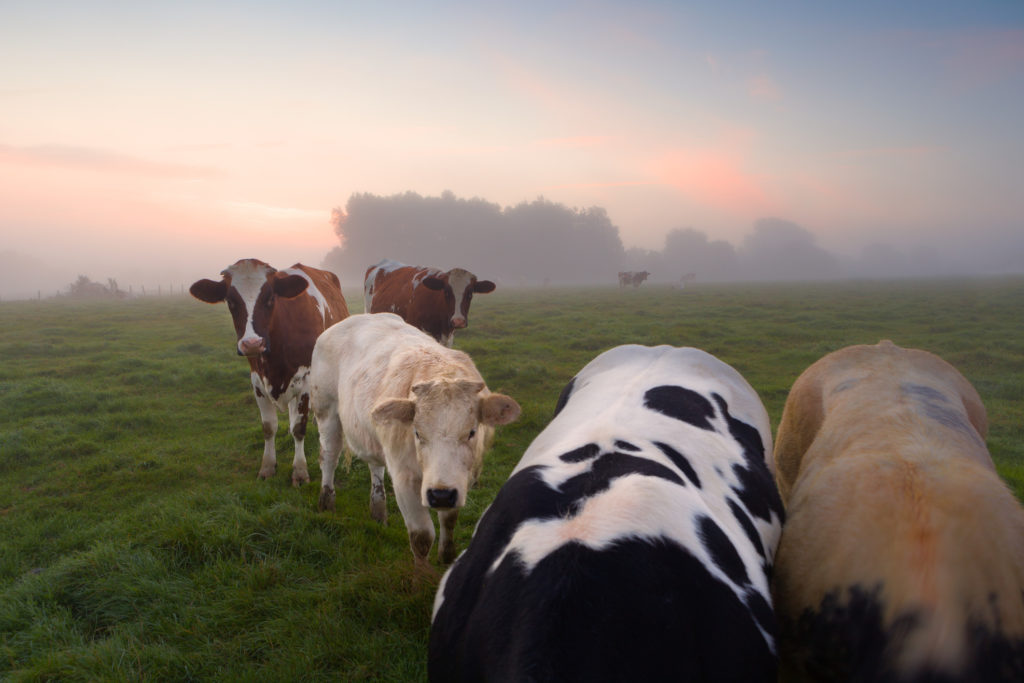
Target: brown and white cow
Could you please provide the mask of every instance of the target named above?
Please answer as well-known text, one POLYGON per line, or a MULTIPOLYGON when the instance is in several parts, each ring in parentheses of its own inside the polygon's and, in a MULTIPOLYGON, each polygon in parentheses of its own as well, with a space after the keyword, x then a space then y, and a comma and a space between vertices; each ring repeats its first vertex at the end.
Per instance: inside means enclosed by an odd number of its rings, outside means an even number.
POLYGON ((925 351, 901 348, 886 340, 876 345, 851 346, 825 356, 799 376, 787 399, 777 436, 775 452, 778 483, 788 511, 776 560, 773 591, 781 632, 780 645, 783 667, 801 680, 970 681, 1024 681, 1024 510, 997 474, 985 444, 988 418, 979 396, 969 382, 950 364, 925 351))
POLYGON ((251 382, 262 419, 265 444, 259 478, 264 479, 276 473, 275 437, 278 421, 277 411, 287 411, 295 448, 292 476, 293 485, 300 485, 310 481, 303 447, 309 408, 308 374, 314 343, 323 330, 349 315, 337 276, 332 273, 300 264, 280 272, 258 259, 241 259, 221 272, 221 281, 202 279, 190 286, 191 295, 210 304, 226 301, 237 333, 237 353, 248 358, 251 371, 251 382))
POLYGON ((468 326, 468 314, 473 295, 492 292, 496 286, 491 280, 478 280, 473 273, 457 267, 445 272, 433 267, 409 266, 391 259, 385 259, 367 269, 364 281, 364 295, 365 313, 389 312, 397 314, 410 324, 424 331, 446 346, 451 347, 455 330, 468 326))
POLYGON ((406 525, 416 566, 425 566, 436 534, 429 510, 437 510, 441 528, 438 556, 443 563, 451 562, 455 556, 453 529, 468 492, 480 471, 484 450, 490 445, 494 427, 515 421, 521 408, 511 397, 490 392, 468 354, 443 346, 394 314, 356 314, 325 331, 314 347, 310 377, 313 405, 320 435, 322 480, 319 509, 334 510, 335 496, 334 476, 344 436, 349 451, 368 464, 371 472, 371 516, 382 524, 386 519, 384 473, 386 468, 392 480, 397 503, 406 525))

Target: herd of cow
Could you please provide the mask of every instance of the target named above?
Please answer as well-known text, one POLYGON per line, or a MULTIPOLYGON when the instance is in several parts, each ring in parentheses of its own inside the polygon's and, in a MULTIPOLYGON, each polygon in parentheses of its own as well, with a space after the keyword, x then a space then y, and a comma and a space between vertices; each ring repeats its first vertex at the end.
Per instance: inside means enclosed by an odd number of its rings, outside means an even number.
POLYGON ((336 275, 301 265, 282 271, 248 258, 191 287, 194 296, 209 303, 227 301, 238 336, 237 353, 247 356, 266 440, 260 478, 274 474, 277 410, 288 410, 295 447, 292 483, 309 482, 302 442, 310 406, 317 420, 321 451, 320 509, 334 509, 334 471, 344 443, 371 468, 371 516, 385 521, 385 470, 406 524, 415 563, 424 567, 435 537, 431 508, 441 522, 437 557, 449 567, 436 591, 427 666, 431 681, 769 680, 862 681, 1024 681, 1024 509, 998 476, 985 445, 987 414, 975 389, 954 367, 928 352, 898 347, 891 342, 843 348, 816 361, 792 385, 774 443, 768 415, 755 390, 731 366, 696 348, 620 346, 600 354, 577 373, 560 394, 553 418, 528 449, 481 518, 466 551, 457 557, 451 532, 497 426, 517 420, 521 408, 512 397, 490 392, 468 355, 451 347, 453 331, 466 326, 471 295, 495 289, 465 270, 442 271, 383 261, 367 270, 364 286, 365 314, 349 316, 336 275))

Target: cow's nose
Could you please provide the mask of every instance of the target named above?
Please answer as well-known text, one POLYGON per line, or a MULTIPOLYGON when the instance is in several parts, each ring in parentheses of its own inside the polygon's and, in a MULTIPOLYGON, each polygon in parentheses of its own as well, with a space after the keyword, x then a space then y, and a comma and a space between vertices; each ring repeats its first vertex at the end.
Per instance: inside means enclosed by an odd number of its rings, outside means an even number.
POLYGON ((452 508, 456 506, 458 495, 457 489, 448 488, 446 489, 436 489, 432 488, 427 490, 427 499, 428 503, 431 508, 452 508))
POLYGON ((465 318, 459 317, 452 319, 452 324, 455 329, 462 329, 467 326, 467 322, 465 318))
POLYGON ((238 347, 240 354, 246 356, 254 356, 267 350, 267 346, 264 340, 259 337, 251 337, 240 340, 238 347))

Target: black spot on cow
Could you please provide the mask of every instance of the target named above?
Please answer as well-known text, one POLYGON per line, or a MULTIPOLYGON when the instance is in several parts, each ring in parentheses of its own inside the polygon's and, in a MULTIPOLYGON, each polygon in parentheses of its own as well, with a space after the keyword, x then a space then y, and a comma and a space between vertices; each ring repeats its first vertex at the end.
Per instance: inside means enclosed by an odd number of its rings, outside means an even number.
POLYGON ((702 515, 697 518, 698 532, 702 542, 715 564, 737 585, 748 585, 750 581, 742 560, 732 542, 712 518, 702 515))
POLYGON ((900 655, 916 631, 926 623, 926 616, 918 610, 909 610, 897 615, 887 625, 884 620, 886 609, 880 583, 870 588, 860 585, 834 590, 826 595, 815 609, 806 609, 796 620, 780 619, 780 654, 794 671, 816 680, 868 680, 894 683, 915 682, 941 683, 959 681, 1024 681, 1024 639, 1013 640, 974 619, 965 624, 967 658, 962 671, 947 671, 925 661, 914 671, 897 671, 897 662, 900 655))
POLYGON ((581 462, 596 457, 600 451, 599 447, 595 444, 587 444, 559 456, 562 461, 567 462, 581 462))
POLYGON ((713 430, 710 420, 715 416, 714 407, 703 395, 680 386, 672 385, 662 385, 648 390, 644 396, 644 405, 648 408, 705 430, 713 430))
POLYGON ((733 417, 729 411, 727 402, 717 392, 712 395, 726 421, 730 434, 744 449, 744 455, 747 461, 765 463, 764 445, 761 439, 760 434, 756 428, 744 422, 733 417))
POLYGON ((962 432, 970 436, 975 442, 983 443, 978 433, 966 418, 962 411, 962 404, 956 406, 941 392, 928 386, 911 383, 903 383, 900 388, 903 393, 913 399, 921 408, 925 416, 948 428, 962 432))
POLYGON ((732 469, 740 484, 732 488, 749 513, 770 522, 773 512, 780 521, 784 521, 784 509, 773 477, 765 460, 764 445, 756 428, 732 416, 727 403, 718 393, 712 394, 728 426, 730 434, 740 445, 743 450, 746 465, 734 464, 732 469))
POLYGON ((696 471, 688 459, 676 450, 667 444, 659 442, 654 443, 683 473, 697 488, 701 488, 701 481, 696 471))
POLYGON ((621 440, 616 440, 615 445, 616 449, 632 452, 638 452, 642 450, 641 448, 629 442, 621 440))
POLYGON ((760 537, 752 521, 747 513, 733 500, 730 498, 726 500, 729 508, 733 515, 737 520, 753 546, 762 557, 767 559, 764 547, 760 537))
POLYGON ((784 521, 785 513, 777 487, 768 468, 764 463, 743 465, 737 463, 733 465, 733 471, 738 481, 738 486, 731 487, 750 514, 766 521, 771 521, 771 514, 775 514, 780 522, 784 521))
POLYGON ((516 556, 507 556, 484 583, 474 583, 475 594, 469 595, 463 583, 471 563, 483 574, 496 558, 489 547, 473 541, 449 577, 443 601, 430 631, 428 669, 430 681, 623 681, 632 680, 775 681, 777 674, 775 659, 757 628, 757 619, 734 592, 687 550, 666 539, 645 540, 627 539, 599 551, 577 543, 568 543, 543 558, 528 575, 516 556))
POLYGON ((562 390, 557 400, 553 416, 556 417, 562 410, 568 401, 569 398, 573 391, 576 379, 574 376, 562 390))
POLYGON ((594 460, 590 469, 563 482, 559 488, 566 497, 569 510, 574 514, 585 500, 610 488, 614 480, 629 475, 638 475, 662 478, 681 486, 685 485, 682 479, 667 467, 645 458, 615 452, 605 454, 594 460))

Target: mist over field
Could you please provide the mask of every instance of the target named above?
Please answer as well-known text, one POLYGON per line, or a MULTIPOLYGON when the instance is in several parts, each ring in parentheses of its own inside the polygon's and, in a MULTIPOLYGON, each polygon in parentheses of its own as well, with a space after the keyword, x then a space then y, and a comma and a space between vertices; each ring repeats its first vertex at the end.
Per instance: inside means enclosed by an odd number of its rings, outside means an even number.
POLYGON ((1024 273, 1024 230, 950 233, 925 242, 870 241, 855 248, 828 248, 811 230, 792 221, 771 217, 758 219, 739 242, 718 239, 695 227, 678 227, 667 232, 661 249, 646 249, 625 243, 620 228, 604 208, 574 209, 542 198, 506 207, 478 198, 462 199, 447 191, 434 198, 410 192, 389 196, 353 194, 344 207, 335 207, 322 230, 333 234, 339 245, 328 251, 283 249, 278 245, 166 245, 147 249, 143 238, 105 246, 106 257, 85 255, 79 260, 74 252, 27 254, 11 249, 0 251, 0 300, 42 298, 68 293, 69 286, 82 277, 137 295, 179 293, 197 278, 212 277, 238 258, 257 257, 281 269, 300 261, 335 271, 347 287, 360 286, 366 268, 383 258, 444 268, 465 267, 506 287, 550 285, 615 285, 618 270, 648 270, 650 284, 671 284, 692 273, 694 282, 767 281, 981 277, 1024 273))

